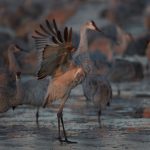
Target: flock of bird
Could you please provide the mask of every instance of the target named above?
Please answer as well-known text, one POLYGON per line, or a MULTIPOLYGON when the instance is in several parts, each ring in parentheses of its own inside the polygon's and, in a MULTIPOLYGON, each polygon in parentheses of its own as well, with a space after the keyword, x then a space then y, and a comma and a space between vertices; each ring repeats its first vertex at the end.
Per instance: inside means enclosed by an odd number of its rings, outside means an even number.
POLYGON ((19 105, 24 105, 22 104, 31 105, 37 107, 36 117, 36 121, 38 124, 39 108, 42 107, 51 107, 52 102, 60 99, 60 104, 57 112, 58 124, 58 138, 60 142, 75 143, 68 140, 64 125, 63 118, 63 110, 64 106, 70 95, 71 90, 81 83, 83 88, 83 93, 87 100, 92 100, 97 110, 98 116, 98 122, 101 127, 101 111, 111 104, 112 96, 112 89, 109 80, 116 82, 137 79, 143 79, 143 72, 141 64, 137 62, 131 62, 127 60, 123 59, 118 59, 112 60, 112 63, 104 59, 102 59, 103 55, 96 51, 92 52, 89 51, 87 34, 88 30, 96 31, 100 33, 107 38, 113 41, 112 37, 107 35, 100 29, 96 25, 94 21, 89 21, 82 25, 80 31, 80 40, 78 48, 74 47, 72 37, 72 28, 65 27, 63 31, 59 30, 55 20, 50 23, 48 19, 42 24, 40 25, 38 30, 35 30, 35 34, 33 36, 35 43, 36 50, 31 52, 26 52, 21 48, 17 45, 13 44, 9 46, 8 50, 6 52, 5 58, 7 61, 2 61, 1 65, 0 76, 0 113, 6 112, 9 108, 15 109, 19 105), (23 74, 31 75, 35 75, 35 71, 38 79, 32 79, 25 81, 21 80, 23 74), (62 126, 64 138, 61 135, 61 126, 62 126), (46 77, 48 76, 52 78, 46 77))

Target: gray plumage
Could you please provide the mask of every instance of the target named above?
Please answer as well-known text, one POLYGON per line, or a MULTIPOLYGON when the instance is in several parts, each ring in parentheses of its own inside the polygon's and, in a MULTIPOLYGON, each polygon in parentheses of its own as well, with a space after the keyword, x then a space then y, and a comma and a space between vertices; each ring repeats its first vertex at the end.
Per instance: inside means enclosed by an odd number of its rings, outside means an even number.
POLYGON ((9 45, 8 52, 8 56, 11 55, 11 60, 13 56, 14 57, 16 62, 17 62, 17 66, 19 67, 21 73, 25 75, 36 75, 38 69, 40 64, 39 65, 39 60, 40 52, 37 50, 33 50, 29 51, 29 52, 24 50, 17 45, 11 45, 10 47, 9 45))
POLYGON ((16 45, 10 45, 7 52, 8 52, 8 61, 9 61, 8 65, 8 69, 5 68, 1 69, 0 74, 0 81, 1 79, 0 88, 0 98, 1 96, 0 103, 0 112, 2 112, 6 111, 10 108, 15 108, 19 105, 23 105, 23 104, 27 105, 31 105, 37 107, 36 117, 36 121, 38 125, 39 107, 42 106, 42 105, 48 84, 49 79, 40 80, 42 81, 37 81, 37 79, 32 79, 24 81, 21 80, 20 75, 21 74, 17 75, 17 71, 18 72, 22 71, 23 68, 20 68, 20 66, 16 57, 15 53, 19 51, 19 52, 21 51, 14 46, 16 45), (15 78, 16 75, 16 80, 15 78))
MULTIPOLYGON (((94 74, 98 76, 105 76, 107 77, 109 81, 116 83, 118 88, 118 95, 120 95, 120 92, 119 83, 124 82, 135 81, 140 80, 144 78, 143 68, 140 62, 136 61, 131 61, 121 58, 117 58, 113 59, 112 63, 108 62, 108 60, 98 51, 91 51, 93 52, 89 52, 90 58, 88 65, 89 65, 92 67, 87 75, 87 78, 89 74, 94 74)), ((85 91, 89 91, 88 90, 86 86, 83 86, 83 90, 85 91)), ((85 96, 89 94, 90 90, 89 92, 84 93, 85 96)), ((82 61, 84 61, 83 59, 82 61)), ((84 57, 83 58, 84 60, 84 57)))
POLYGON ((109 82, 106 78, 107 77, 101 76, 99 76, 95 74, 90 74, 89 76, 88 74, 82 84, 83 88, 83 90, 84 94, 87 99, 92 101, 93 102, 95 107, 96 107, 98 114, 98 120, 100 127, 101 125, 101 119, 100 121, 101 111, 103 110, 107 107, 105 106, 109 106, 112 99, 112 91, 111 86, 109 82))
POLYGON ((104 61, 102 55, 99 55, 92 53, 88 50, 87 44, 88 42, 86 36, 87 38, 87 32, 86 27, 85 29, 83 25, 81 28, 80 36, 82 37, 82 40, 81 40, 77 51, 74 56, 74 60, 76 64, 82 66, 86 73, 86 75, 85 79, 82 84, 84 96, 89 100, 91 100, 95 103, 98 103, 94 106, 98 106, 98 119, 100 125, 100 120, 101 110, 106 107, 108 103, 110 103, 111 98, 112 96, 112 92, 111 87, 107 79, 101 76, 102 75, 106 75, 108 71, 106 65, 108 65, 105 60, 104 61), (96 58, 96 55, 98 56, 96 58), (98 60, 97 58, 98 57, 98 60))
POLYGON ((26 104, 35 106, 39 107, 42 106, 43 100, 46 93, 46 92, 48 85, 49 79, 38 80, 36 79, 30 79, 30 80, 23 82, 21 82, 21 85, 23 89, 23 93, 22 104, 26 104))
POLYGON ((8 55, 9 65, 7 67, 5 66, 1 68, 0 73, 0 105, 0 112, 4 112, 8 110, 10 108, 12 108, 21 103, 19 102, 21 96, 20 93, 20 88, 19 83, 17 77, 15 81, 15 73, 19 72, 19 68, 15 59, 13 55, 13 54, 15 51, 15 49, 11 48, 13 46, 10 46, 9 50, 8 48, 8 55))
POLYGON ((39 121, 38 123, 39 115, 39 108, 42 107, 43 102, 48 86, 49 79, 45 78, 47 79, 39 80, 37 82, 37 79, 30 79, 26 81, 21 81, 21 80, 19 81, 20 87, 22 94, 21 92, 22 97, 20 97, 20 105, 29 105, 33 106, 37 108, 36 117, 36 122, 38 126, 39 121))
MULTIPOLYGON (((42 81, 37 81, 37 79, 31 79, 23 82, 19 77, 18 82, 20 89, 20 100, 19 105, 26 104, 24 105, 29 105, 33 106, 37 108, 36 117, 36 122, 38 126, 39 110, 39 109, 42 105, 46 91, 46 90, 48 86, 48 79, 40 80, 42 81)), ((23 71, 23 75, 25 73, 31 73, 35 68, 30 70, 29 68, 31 67, 32 63, 31 64, 27 62, 28 59, 26 58, 29 58, 33 56, 35 56, 35 61, 37 61, 38 55, 34 51, 32 56, 32 51, 31 53, 27 53, 21 52, 19 48, 18 48, 14 45, 13 45, 9 47, 8 51, 8 55, 9 61, 11 64, 9 68, 9 70, 13 70, 13 72, 17 72, 17 70, 21 71, 21 74, 23 71), (17 58, 16 52, 19 52, 19 54, 17 58)), ((18 105, 14 106, 17 107, 17 106, 18 105)), ((33 66, 35 66, 34 64, 33 66)))
POLYGON ((9 109, 14 107, 19 104, 20 104, 20 96, 22 96, 18 93, 20 93, 20 90, 17 79, 16 81, 12 78, 12 74, 10 74, 8 70, 4 69, 0 69, 0 113, 6 112, 9 109))
MULTIPOLYGON (((53 20, 54 27, 54 31, 50 26, 50 24, 47 20, 46 22, 49 28, 50 34, 51 37, 56 46, 56 47, 55 51, 53 47, 54 44, 49 43, 49 44, 43 51, 42 64, 40 70, 38 74, 39 79, 43 78, 48 75, 53 75, 52 80, 49 84, 45 98, 43 105, 45 107, 50 107, 51 103, 56 100, 60 100, 60 105, 58 109, 57 115, 58 119, 58 138, 62 143, 62 141, 67 142, 71 142, 69 141, 68 141, 64 126, 62 113, 63 109, 72 89, 76 86, 83 80, 85 76, 85 72, 89 72, 87 71, 90 69, 86 68, 89 58, 89 54, 85 55, 85 59, 84 63, 80 63, 79 66, 78 66, 74 64, 72 59, 69 59, 67 56, 71 57, 68 54, 76 48, 72 47, 72 42, 71 38, 72 34, 72 29, 70 29, 70 34, 68 38, 66 38, 68 34, 68 28, 66 27, 64 31, 64 39, 62 39, 61 33, 57 28, 57 26, 55 20, 53 20), (62 124, 64 136, 65 140, 62 140, 60 133, 60 123, 62 124), (62 68, 65 67, 66 62, 69 64, 67 69, 64 72, 62 68), (54 76, 53 74, 54 70, 56 72, 54 76), (51 55, 55 52, 57 54, 53 55, 51 55)), ((94 22, 90 21, 86 23, 81 27, 80 36, 80 42, 78 48, 73 56, 74 60, 78 57, 80 61, 80 51, 84 52, 88 50, 87 36, 86 33, 88 29, 93 30, 98 30, 94 22)), ((40 35, 40 37, 45 39, 45 35, 41 35, 45 32, 45 28, 42 34, 39 32, 35 32, 40 35)), ((37 40, 38 38, 39 40, 39 37, 33 37, 37 40)))
POLYGON ((136 61, 131 61, 127 60, 120 58, 122 59, 115 59, 109 72, 108 77, 109 80, 117 84, 118 92, 118 96, 120 96, 120 90, 119 83, 123 82, 127 82, 141 80, 144 78, 144 73, 143 68, 140 62, 136 61))
POLYGON ((129 43, 127 48, 125 50, 123 55, 126 56, 135 56, 133 55, 145 56, 146 51, 146 47, 147 47, 150 40, 150 33, 149 30, 146 34, 137 38, 133 41, 129 43))

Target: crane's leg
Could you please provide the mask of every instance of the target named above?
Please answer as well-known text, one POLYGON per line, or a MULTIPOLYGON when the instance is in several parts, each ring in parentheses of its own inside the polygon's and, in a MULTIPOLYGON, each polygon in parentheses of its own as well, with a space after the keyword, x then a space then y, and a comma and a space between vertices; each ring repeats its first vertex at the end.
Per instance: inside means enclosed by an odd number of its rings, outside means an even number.
POLYGON ((98 113, 98 119, 99 127, 101 128, 102 127, 101 124, 101 110, 99 110, 98 113))
POLYGON ((61 117, 61 121, 64 135, 65 141, 66 142, 72 144, 70 143, 74 144, 72 143, 78 143, 73 141, 68 140, 65 129, 63 119, 63 114, 61 117))
POLYGON ((39 125, 39 108, 38 106, 36 113, 36 123, 38 127, 39 125))
POLYGON ((68 140, 64 125, 63 118, 63 113, 62 112, 66 101, 68 97, 65 97, 63 100, 62 104, 60 105, 59 110, 57 114, 58 122, 58 140, 61 142, 71 143, 75 143, 77 142, 73 142, 68 140), (61 121, 64 136, 65 139, 63 141, 60 134, 60 123, 61 121))
POLYGON ((60 130, 60 115, 61 114, 57 113, 58 123, 58 139, 61 143, 62 140, 60 130))
POLYGON ((12 106, 13 112, 16 108, 16 106, 12 106))
POLYGON ((121 94, 119 82, 117 85, 117 94, 119 98, 121 94))
POLYGON ((110 102, 109 103, 108 101, 107 106, 110 106, 110 102))
POLYGON ((58 139, 60 142, 64 142, 72 144, 74 143, 78 143, 76 142, 75 142, 68 140, 67 136, 64 125, 63 118, 63 113, 62 112, 58 112, 57 114, 58 120, 58 139), (61 137, 60 130, 60 122, 61 122, 64 136, 64 141, 61 137))

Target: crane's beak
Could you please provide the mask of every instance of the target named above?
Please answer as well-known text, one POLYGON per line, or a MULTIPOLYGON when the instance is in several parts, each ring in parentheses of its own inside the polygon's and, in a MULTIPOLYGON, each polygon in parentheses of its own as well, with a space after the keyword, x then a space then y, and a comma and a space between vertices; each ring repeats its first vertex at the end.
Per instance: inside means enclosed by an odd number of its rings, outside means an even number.
POLYGON ((27 53, 27 51, 26 51, 19 46, 20 45, 15 44, 14 47, 16 48, 16 52, 18 52, 22 51, 27 53))
POLYGON ((102 32, 102 30, 97 27, 94 21, 92 21, 92 23, 95 29, 95 31, 102 32))
POLYGON ((100 29, 95 25, 96 26, 94 26, 96 31, 100 32, 104 32, 100 29))
POLYGON ((92 21, 92 23, 95 29, 95 31, 98 31, 99 32, 107 38, 111 40, 111 41, 117 45, 119 44, 119 42, 115 40, 114 41, 114 37, 110 35, 108 35, 103 31, 97 27, 94 21, 92 21))

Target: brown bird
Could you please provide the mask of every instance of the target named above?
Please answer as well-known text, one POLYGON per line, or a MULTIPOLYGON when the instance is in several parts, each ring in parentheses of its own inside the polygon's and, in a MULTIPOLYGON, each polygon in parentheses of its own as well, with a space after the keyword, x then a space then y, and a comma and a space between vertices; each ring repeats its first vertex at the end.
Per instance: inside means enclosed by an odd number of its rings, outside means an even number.
POLYGON ((21 70, 21 73, 24 74, 29 75, 33 75, 35 76, 37 71, 40 64, 38 63, 39 61, 39 56, 40 52, 36 50, 31 50, 28 52, 27 52, 23 49, 21 48, 17 45, 15 45, 14 48, 18 50, 15 54, 14 52, 14 55, 19 66, 21 70))
POLYGON ((109 106, 112 99, 112 89, 110 84, 106 77, 101 75, 95 74, 88 74, 82 84, 83 88, 84 95, 87 99, 92 101, 93 102, 96 109, 97 109, 98 115, 98 119, 99 127, 101 127, 101 114, 102 110, 103 110, 108 106, 109 106))
MULTIPOLYGON (((72 28, 68 29, 66 26, 64 30, 64 37, 59 30, 54 19, 53 22, 54 27, 52 29, 52 27, 48 20, 46 20, 46 24, 47 28, 40 24, 41 31, 34 31, 39 35, 33 37, 35 40, 38 49, 43 48, 41 62, 41 67, 38 73, 38 78, 41 79, 47 76, 47 75, 51 75, 52 76, 52 80, 49 84, 49 85, 46 96, 45 95, 45 100, 43 104, 44 107, 48 106, 49 107, 52 102, 59 99, 61 100, 61 103, 57 113, 58 121, 58 137, 59 141, 63 141, 68 143, 72 142, 67 139, 67 137, 64 126, 63 120, 63 116, 62 114, 65 103, 67 100, 70 94, 72 88, 73 88, 83 80, 85 76, 85 72, 87 72, 87 69, 83 70, 83 66, 85 65, 87 60, 83 63, 77 67, 73 62, 71 55, 72 57, 72 52, 75 50, 72 43, 72 28), (62 140, 60 133, 60 122, 62 125, 65 140, 62 140), (47 40, 51 37, 53 42, 51 42, 51 43, 47 40)), ((87 42, 87 38, 86 33, 88 29, 93 30, 98 30, 98 29, 95 24, 94 21, 90 21, 86 23, 81 27, 80 38, 80 43, 78 49, 75 53, 74 56, 77 57, 80 50, 81 48, 83 52, 87 51, 88 47, 87 42)), ((88 60, 88 54, 86 57, 87 57, 88 60)))
POLYGON ((8 51, 9 66, 7 68, 6 66, 1 68, 0 71, 0 105, 0 112, 4 112, 8 110, 9 108, 13 108, 20 104, 20 99, 22 96, 22 94, 19 82, 18 83, 18 79, 20 75, 20 70, 13 56, 10 55, 8 51), (16 81, 15 79, 14 77, 16 77, 16 81))
MULTIPOLYGON (((45 79, 37 82, 37 80, 35 79, 30 79, 26 81, 22 82, 21 80, 21 76, 20 74, 16 74, 19 72, 25 74, 31 74, 34 70, 27 67, 31 67, 32 64, 31 61, 27 61, 29 56, 32 56, 30 52, 28 53, 22 51, 16 45, 12 44, 13 45, 10 45, 7 51, 8 53, 8 69, 7 77, 9 74, 9 78, 4 79, 4 81, 6 80, 13 79, 14 86, 15 84, 15 78, 14 78, 16 75, 16 87, 18 87, 17 94, 18 96, 17 101, 11 101, 13 102, 13 106, 11 105, 13 108, 14 109, 19 105, 25 104, 26 105, 31 105, 37 107, 36 118, 36 122, 38 126, 39 110, 39 109, 42 105, 44 97, 46 93, 46 90, 48 86, 48 79, 45 79), (17 52, 17 56, 16 54, 17 52)), ((36 56, 38 56, 38 54, 34 53, 32 53, 36 56)), ((38 63, 37 59, 34 61, 37 61, 38 63)), ((9 87, 8 84, 7 87, 9 87)))

